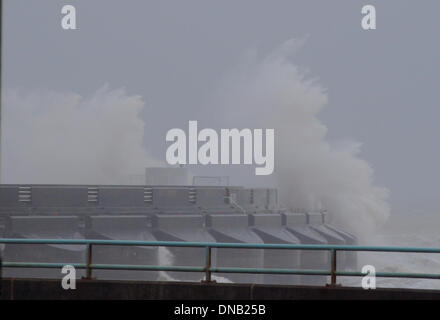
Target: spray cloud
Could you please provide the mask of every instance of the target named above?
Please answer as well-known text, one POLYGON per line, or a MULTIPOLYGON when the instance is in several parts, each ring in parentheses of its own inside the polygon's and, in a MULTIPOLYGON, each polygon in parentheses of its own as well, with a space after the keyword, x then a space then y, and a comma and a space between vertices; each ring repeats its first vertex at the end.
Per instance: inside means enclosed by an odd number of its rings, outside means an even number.
POLYGON ((327 103, 326 91, 313 79, 308 79, 306 73, 289 61, 288 56, 296 51, 302 46, 304 41, 289 40, 279 48, 263 59, 257 59, 255 54, 246 56, 245 62, 227 76, 216 97, 217 108, 227 115, 222 119, 230 125, 266 128, 275 128, 276 135, 275 150, 275 172, 279 185, 280 199, 289 209, 302 208, 309 210, 319 210, 326 209, 335 223, 355 233, 363 240, 372 233, 377 226, 385 222, 389 214, 390 209, 387 201, 388 193, 387 189, 375 186, 373 182, 373 170, 367 162, 359 158, 360 143, 347 144, 342 148, 336 148, 326 141, 327 128, 317 117, 320 111, 327 103))
POLYGON ((147 155, 143 140, 145 122, 139 117, 144 104, 140 96, 128 96, 123 89, 111 90, 106 85, 88 97, 82 97, 78 94, 36 90, 30 93, 23 93, 16 90, 7 90, 5 97, 3 125, 3 183, 92 184, 118 184, 127 182, 127 177, 134 173, 142 173, 145 167, 158 164, 147 155))
MULTIPOLYGON (((334 222, 354 232, 363 239, 387 219, 390 210, 387 202, 388 190, 374 185, 372 168, 367 162, 359 158, 360 143, 347 144, 344 148, 336 148, 326 141, 327 127, 316 117, 327 102, 327 96, 324 89, 315 80, 307 78, 307 74, 289 61, 288 56, 302 46, 302 41, 290 40, 262 60, 248 55, 243 64, 228 76, 216 97, 216 109, 222 114, 215 118, 223 119, 222 127, 234 127, 275 128, 275 174, 278 180, 281 201, 290 209, 303 208, 310 210, 327 209, 334 222)), ((145 122, 138 116, 145 104, 139 96, 127 96, 123 90, 113 90, 103 87, 87 99, 78 95, 38 91, 27 95, 14 90, 6 91, 3 126, 3 178, 5 183, 42 183, 119 184, 128 174, 142 172, 146 166, 159 164, 147 155, 143 140, 145 122)))

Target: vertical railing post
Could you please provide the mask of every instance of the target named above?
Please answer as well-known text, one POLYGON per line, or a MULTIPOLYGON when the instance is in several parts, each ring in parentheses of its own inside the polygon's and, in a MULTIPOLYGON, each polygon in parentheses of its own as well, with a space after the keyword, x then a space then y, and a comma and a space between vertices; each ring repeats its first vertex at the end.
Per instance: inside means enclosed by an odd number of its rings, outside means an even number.
POLYGON ((89 243, 87 245, 87 257, 86 274, 86 279, 91 280, 92 278, 92 270, 91 266, 92 262, 92 245, 93 244, 89 243))
POLYGON ((205 256, 206 260, 205 265, 205 282, 211 282, 211 255, 212 251, 210 246, 207 246, 205 249, 205 256))
POLYGON ((337 261, 337 250, 335 249, 331 249, 331 286, 336 286, 336 279, 337 261))

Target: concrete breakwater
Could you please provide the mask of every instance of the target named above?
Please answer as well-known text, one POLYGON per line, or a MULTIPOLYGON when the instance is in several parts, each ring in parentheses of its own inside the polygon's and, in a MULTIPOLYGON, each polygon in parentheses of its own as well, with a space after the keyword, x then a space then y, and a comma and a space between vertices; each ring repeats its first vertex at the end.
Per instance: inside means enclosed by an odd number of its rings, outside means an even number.
MULTIPOLYGON (((247 243, 331 244, 356 244, 355 237, 328 224, 326 212, 293 212, 282 208, 279 203, 276 189, 263 188, 184 186, 89 186, 67 185, 1 185, 0 192, 1 238, 66 239, 95 239, 163 241, 218 242, 247 243)), ((213 250, 212 263, 219 267, 230 267, 328 269, 330 263, 328 253, 323 251, 297 251, 254 249, 250 250, 219 248, 213 250)), ((93 251, 93 263, 114 264, 143 264, 152 265, 165 264, 183 266, 204 266, 204 255, 200 248, 172 248, 165 253, 156 247, 96 246, 93 251)), ((7 244, 2 247, 3 260, 10 262, 51 262, 80 263, 86 260, 86 247, 82 245, 33 245, 7 244)), ((236 283, 297 284, 325 285, 326 277, 314 276, 232 274, 218 275, 236 283)), ((99 279, 155 281, 162 275, 154 271, 97 270, 93 275, 99 279)), ((61 278, 60 270, 7 268, 3 271, 4 277, 23 278, 61 278)), ((356 254, 339 252, 338 265, 340 269, 356 267, 356 254)), ((186 281, 197 281, 203 278, 203 274, 193 274, 186 272, 168 272, 170 279, 186 281)), ((85 275, 79 270, 78 277, 85 275)))

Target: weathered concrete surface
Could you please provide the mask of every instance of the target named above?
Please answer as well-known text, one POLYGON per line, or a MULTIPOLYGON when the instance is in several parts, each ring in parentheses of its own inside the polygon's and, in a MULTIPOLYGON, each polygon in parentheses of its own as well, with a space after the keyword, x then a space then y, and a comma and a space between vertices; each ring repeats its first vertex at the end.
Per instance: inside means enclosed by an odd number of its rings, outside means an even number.
POLYGON ((1 299, 5 300, 60 299, 66 300, 71 299, 157 299, 180 300, 268 300, 272 299, 281 300, 354 300, 375 299, 406 300, 440 300, 440 291, 431 290, 387 289, 365 290, 359 288, 339 287, 335 288, 304 286, 260 285, 244 284, 215 284, 180 282, 146 282, 124 281, 78 280, 76 290, 62 290, 60 280, 22 279, 3 279, 1 299))

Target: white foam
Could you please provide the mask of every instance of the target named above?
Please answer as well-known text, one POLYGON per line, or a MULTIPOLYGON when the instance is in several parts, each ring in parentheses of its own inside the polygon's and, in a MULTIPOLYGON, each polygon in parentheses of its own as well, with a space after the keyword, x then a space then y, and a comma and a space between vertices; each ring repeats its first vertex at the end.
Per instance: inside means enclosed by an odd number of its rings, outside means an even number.
POLYGON ((145 166, 160 164, 147 155, 144 145, 144 120, 139 116, 145 104, 139 95, 128 96, 123 89, 111 90, 105 86, 89 96, 83 97, 77 94, 38 90, 27 92, 15 90, 7 90, 4 97, 2 126, 3 131, 2 152, 3 159, 2 176, 2 183, 102 184, 121 184, 127 181, 126 177, 131 174, 144 172, 145 166))
POLYGON ((302 41, 290 40, 260 60, 256 54, 246 56, 243 62, 227 76, 214 100, 229 126, 260 128, 275 128, 275 173, 278 178, 281 201, 290 208, 305 208, 309 210, 319 210, 325 208, 333 217, 335 223, 353 232, 365 239, 372 234, 376 227, 384 223, 388 217, 390 209, 387 200, 388 193, 386 189, 375 185, 373 181, 373 170, 367 162, 359 157, 360 143, 355 142, 341 144, 337 147, 327 141, 327 128, 318 117, 321 110, 326 106, 328 98, 326 91, 316 79, 309 78, 307 74, 289 60, 289 56, 303 45, 302 41))

